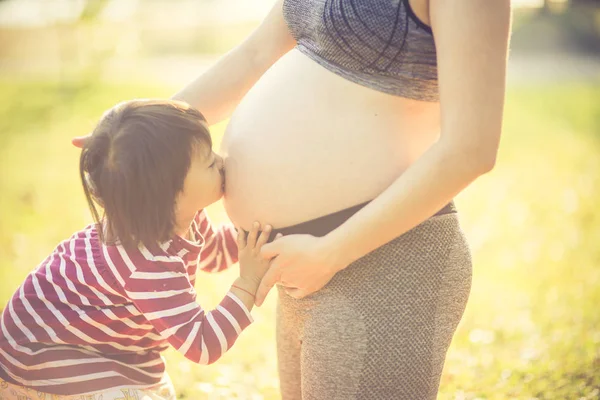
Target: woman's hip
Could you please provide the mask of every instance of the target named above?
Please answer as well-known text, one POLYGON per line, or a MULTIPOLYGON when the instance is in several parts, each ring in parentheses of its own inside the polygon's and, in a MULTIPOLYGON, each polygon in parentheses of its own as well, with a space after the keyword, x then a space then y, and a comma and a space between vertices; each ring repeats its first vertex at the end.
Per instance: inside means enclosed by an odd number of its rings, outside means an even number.
POLYGON ((468 245, 460 226, 457 214, 453 206, 446 209, 450 212, 439 213, 425 221, 416 227, 359 259, 335 275, 331 281, 319 291, 302 299, 294 299, 287 295, 283 289, 279 288, 279 306, 282 313, 289 312, 314 316, 319 315, 340 314, 338 307, 347 308, 366 316, 374 313, 385 319, 394 318, 416 317, 423 314, 433 317, 435 313, 446 312, 455 314, 460 318, 469 295, 471 283, 471 257, 468 245))
POLYGON ((279 354, 283 365, 290 364, 286 359, 299 360, 302 379, 302 392, 307 398, 326 399, 435 399, 446 353, 467 303, 471 284, 471 259, 469 250, 455 213, 436 215, 411 230, 356 261, 340 272, 320 291, 298 300, 288 296, 283 288, 279 288, 279 299, 277 317, 279 354))

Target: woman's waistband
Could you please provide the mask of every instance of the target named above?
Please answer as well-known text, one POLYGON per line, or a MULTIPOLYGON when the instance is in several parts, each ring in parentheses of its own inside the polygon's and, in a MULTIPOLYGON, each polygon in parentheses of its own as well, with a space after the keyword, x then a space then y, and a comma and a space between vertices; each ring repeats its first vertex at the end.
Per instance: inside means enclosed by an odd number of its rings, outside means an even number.
MULTIPOLYGON (((347 220, 372 201, 368 201, 318 218, 287 227, 274 229, 270 235, 269 242, 273 241, 276 236, 280 233, 285 236, 295 234, 307 234, 318 237, 324 236, 340 226, 347 220)), ((454 202, 452 201, 432 216, 456 213, 456 208, 454 202)))

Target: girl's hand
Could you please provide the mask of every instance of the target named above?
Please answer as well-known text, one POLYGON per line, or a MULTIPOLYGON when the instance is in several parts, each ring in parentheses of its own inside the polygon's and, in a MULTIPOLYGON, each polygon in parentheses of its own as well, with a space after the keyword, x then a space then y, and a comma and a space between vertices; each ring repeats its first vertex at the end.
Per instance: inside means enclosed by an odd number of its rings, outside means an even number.
POLYGON ((240 278, 248 284, 254 289, 257 289, 270 264, 269 260, 261 256, 261 248, 268 241, 272 228, 270 225, 265 225, 261 233, 260 230, 261 226, 259 222, 255 222, 247 235, 244 230, 238 227, 237 243, 239 256, 240 272, 240 278))
POLYGON ((286 292, 291 296, 298 299, 309 295, 317 291, 327 284, 337 272, 347 266, 339 262, 334 256, 334 251, 323 238, 316 237, 309 235, 289 235, 263 246, 261 252, 263 257, 268 260, 273 259, 270 267, 263 278, 256 294, 255 305, 260 306, 273 286, 278 283, 286 287, 286 292))

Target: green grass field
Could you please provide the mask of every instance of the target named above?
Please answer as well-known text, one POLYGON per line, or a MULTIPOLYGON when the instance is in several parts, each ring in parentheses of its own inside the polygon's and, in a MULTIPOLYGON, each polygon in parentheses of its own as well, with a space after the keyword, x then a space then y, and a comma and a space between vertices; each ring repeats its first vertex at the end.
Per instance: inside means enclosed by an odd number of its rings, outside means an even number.
MULTIPOLYGON (((439 399, 598 399, 600 395, 600 84, 576 83, 509 88, 504 129, 497 167, 456 199, 474 255, 474 281, 469 305, 448 354, 439 399)), ((90 221, 78 179, 78 151, 70 145, 70 137, 88 133, 104 109, 119 101, 134 97, 167 97, 176 89, 167 87, 93 85, 65 88, 50 83, 16 82, 4 78, 0 82, 0 305, 4 306, 24 277, 63 239, 90 221)), ((273 326, 275 298, 272 294, 265 306, 255 312, 256 323, 242 335, 233 349, 214 365, 204 367, 192 364, 174 351, 167 351, 168 369, 182 399, 279 399, 273 326)), ((211 308, 221 299, 237 272, 233 270, 219 275, 201 275, 198 280, 199 302, 211 308)), ((220 204, 209 208, 215 221, 226 218, 220 204)), ((215 128, 217 142, 225 125, 215 128)))

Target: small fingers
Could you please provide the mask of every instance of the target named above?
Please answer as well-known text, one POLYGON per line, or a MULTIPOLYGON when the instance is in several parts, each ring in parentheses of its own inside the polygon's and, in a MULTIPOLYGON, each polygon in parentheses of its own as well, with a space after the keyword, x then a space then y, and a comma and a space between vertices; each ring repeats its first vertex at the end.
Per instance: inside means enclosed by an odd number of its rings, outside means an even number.
POLYGON ((263 245, 267 243, 271 233, 272 229, 271 225, 266 225, 262 231, 256 243, 255 250, 260 250, 263 245))
POLYGON ((250 248, 254 248, 256 246, 256 242, 260 228, 260 223, 255 221, 252 226, 247 238, 247 244, 250 248))
POLYGON ((246 246, 246 233, 241 227, 237 227, 237 245, 239 250, 244 249, 246 246))

